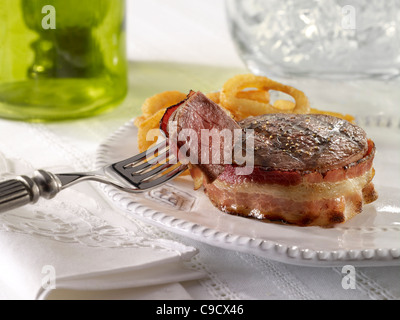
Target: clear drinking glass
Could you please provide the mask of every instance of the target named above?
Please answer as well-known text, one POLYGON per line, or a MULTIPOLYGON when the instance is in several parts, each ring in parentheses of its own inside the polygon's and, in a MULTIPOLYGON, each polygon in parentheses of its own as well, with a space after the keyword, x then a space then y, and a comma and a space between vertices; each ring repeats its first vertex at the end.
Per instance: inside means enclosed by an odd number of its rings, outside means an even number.
POLYGON ((366 77, 392 78, 400 76, 400 0, 245 0, 225 0, 230 29, 240 55, 251 71, 258 74, 295 75, 344 79, 366 77))
POLYGON ((40 121, 64 120, 95 115, 115 107, 125 97, 127 90, 127 68, 125 30, 125 0, 0 0, 0 117, 19 120, 40 121))

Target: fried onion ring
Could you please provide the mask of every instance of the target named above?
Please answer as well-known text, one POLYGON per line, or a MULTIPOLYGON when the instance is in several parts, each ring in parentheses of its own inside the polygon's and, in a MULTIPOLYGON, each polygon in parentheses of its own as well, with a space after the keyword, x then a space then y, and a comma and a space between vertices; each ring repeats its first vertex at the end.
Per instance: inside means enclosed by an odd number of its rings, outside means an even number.
POLYGON ((329 115, 346 120, 354 124, 356 119, 352 115, 346 114, 336 113, 338 112, 325 111, 311 108, 313 109, 310 110, 310 114, 322 114, 329 115))
POLYGON ((151 117, 159 111, 167 108, 185 99, 187 95, 181 92, 177 91, 165 91, 146 99, 142 107, 142 113, 145 118, 151 117))
POLYGON ((217 104, 220 104, 220 92, 212 92, 207 94, 206 93, 206 97, 211 100, 217 104))
POLYGON ((239 114, 243 116, 247 116, 251 115, 255 116, 270 113, 277 113, 279 112, 304 114, 309 113, 310 109, 309 101, 304 93, 294 88, 274 81, 262 76, 257 76, 250 74, 236 76, 227 81, 223 87, 220 96, 221 104, 226 108, 235 114, 239 114), (271 90, 279 91, 287 94, 293 97, 295 101, 294 107, 290 110, 279 108, 279 104, 276 108, 268 102, 257 101, 246 98, 242 98, 238 97, 239 93, 246 89, 250 89, 251 88, 261 90, 267 92, 271 90))
POLYGON ((269 103, 270 101, 270 95, 268 91, 258 90, 250 90, 246 91, 239 91, 236 97, 240 99, 246 99, 263 103, 269 103))
POLYGON ((145 152, 155 141, 147 141, 147 134, 150 130, 159 128, 159 123, 166 109, 171 106, 178 103, 186 98, 186 94, 178 91, 166 91, 155 95, 145 100, 142 106, 142 116, 138 117, 134 120, 134 124, 138 127, 138 145, 140 152, 145 152))
POLYGON ((143 152, 147 150, 157 141, 156 137, 161 135, 161 131, 159 129, 160 122, 165 112, 165 109, 162 109, 150 117, 145 120, 141 122, 140 126, 138 128, 138 147, 140 152, 143 152), (151 131, 152 137, 147 136, 151 131))

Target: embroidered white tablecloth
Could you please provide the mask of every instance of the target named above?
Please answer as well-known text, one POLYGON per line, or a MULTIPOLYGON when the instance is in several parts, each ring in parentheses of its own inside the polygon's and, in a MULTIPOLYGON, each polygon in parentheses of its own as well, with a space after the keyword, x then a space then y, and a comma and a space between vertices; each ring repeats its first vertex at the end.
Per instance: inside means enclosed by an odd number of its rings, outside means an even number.
MULTIPOLYGON (((168 232, 126 216, 105 199, 96 184, 86 183, 67 190, 53 201, 42 201, 35 206, 16 210, 0 216, 0 299, 90 298, 111 299, 334 299, 400 299, 400 267, 357 268, 356 288, 346 290, 343 285, 344 274, 341 268, 300 267, 272 261, 254 255, 225 250, 168 232)), ((175 0, 128 0, 128 49, 130 60, 130 92, 125 102, 113 112, 94 118, 62 123, 34 124, 0 120, 0 179, 8 178, 13 174, 29 173, 38 167, 56 171, 84 171, 94 169, 96 149, 106 138, 138 113, 144 99, 156 93, 167 90, 196 90, 212 91, 219 87, 231 76, 240 72, 247 72, 235 51, 227 30, 222 0, 197 0, 193 1, 175 0)), ((337 103, 337 95, 355 92, 346 96, 354 101, 354 112, 361 111, 373 101, 380 104, 375 114, 399 114, 398 108, 399 94, 393 85, 377 84, 375 99, 369 89, 350 83, 335 88, 336 93, 324 88, 319 81, 290 79, 289 81, 308 92, 314 103, 323 103, 325 108, 347 113, 337 103)))

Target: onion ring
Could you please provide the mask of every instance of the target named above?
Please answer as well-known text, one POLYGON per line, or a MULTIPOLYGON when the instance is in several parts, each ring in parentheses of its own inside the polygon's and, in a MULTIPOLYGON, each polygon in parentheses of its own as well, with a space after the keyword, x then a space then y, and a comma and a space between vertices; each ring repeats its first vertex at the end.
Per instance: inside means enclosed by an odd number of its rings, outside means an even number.
POLYGON ((138 148, 140 152, 144 152, 145 151, 149 148, 156 142, 155 139, 157 135, 155 134, 154 134, 153 141, 149 141, 148 136, 148 132, 149 134, 150 130, 155 130, 151 133, 157 133, 158 131, 158 136, 162 136, 160 129, 159 131, 160 122, 165 112, 165 109, 162 109, 150 117, 143 121, 141 123, 138 129, 138 148))
POLYGON ((245 116, 250 114, 255 116, 270 113, 276 113, 280 112, 287 113, 292 113, 305 114, 310 112, 310 106, 309 101, 304 93, 294 88, 274 81, 268 78, 261 76, 257 76, 250 74, 243 75, 239 75, 232 78, 225 83, 220 95, 221 104, 226 108, 234 113, 238 113, 245 116), (248 88, 254 88, 265 91, 273 90, 283 92, 293 97, 295 101, 294 109, 290 110, 280 109, 275 107, 269 103, 256 101, 250 99, 237 97, 241 91, 248 88))
POLYGON ((317 109, 313 109, 313 107, 310 111, 311 114, 322 114, 334 116, 348 121, 354 124, 355 124, 355 120, 356 120, 354 116, 347 114, 343 114, 335 112, 319 110, 317 109))
POLYGON ((186 98, 187 94, 177 91, 166 91, 161 93, 160 93, 149 98, 145 100, 144 104, 142 106, 142 111, 144 118, 148 118, 154 115, 160 110, 165 109, 169 107, 178 103, 186 98))

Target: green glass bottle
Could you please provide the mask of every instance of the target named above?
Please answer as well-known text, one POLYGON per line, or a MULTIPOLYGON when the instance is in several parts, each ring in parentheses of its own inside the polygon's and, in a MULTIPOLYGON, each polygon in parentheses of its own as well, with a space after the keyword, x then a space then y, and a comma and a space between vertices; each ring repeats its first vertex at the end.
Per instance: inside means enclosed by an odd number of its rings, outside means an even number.
POLYGON ((127 72, 125 18, 125 0, 0 0, 0 117, 17 120, 34 121, 51 121, 73 119, 96 115, 118 106, 127 94, 127 72))

